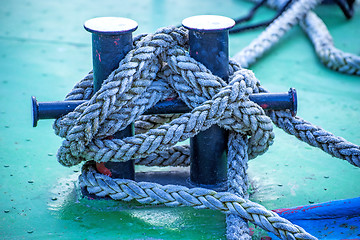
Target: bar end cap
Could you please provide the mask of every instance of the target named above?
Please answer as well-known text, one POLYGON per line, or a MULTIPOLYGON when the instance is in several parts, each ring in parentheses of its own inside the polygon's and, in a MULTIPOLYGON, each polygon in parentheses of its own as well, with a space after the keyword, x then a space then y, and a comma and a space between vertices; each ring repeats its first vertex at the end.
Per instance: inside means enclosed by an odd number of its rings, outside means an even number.
POLYGON ((39 119, 39 112, 37 100, 35 96, 33 96, 31 97, 32 107, 32 113, 33 127, 36 127, 37 125, 37 123, 39 119))
POLYGON ((84 24, 84 28, 88 31, 92 33, 109 35, 122 34, 135 31, 136 30, 138 26, 137 22, 133 20, 128 18, 118 17, 97 17, 99 18, 95 18, 87 20, 84 24))
POLYGON ((291 112, 292 116, 295 117, 297 113, 297 93, 295 88, 290 88, 290 89, 288 93, 290 97, 292 103, 291 112))

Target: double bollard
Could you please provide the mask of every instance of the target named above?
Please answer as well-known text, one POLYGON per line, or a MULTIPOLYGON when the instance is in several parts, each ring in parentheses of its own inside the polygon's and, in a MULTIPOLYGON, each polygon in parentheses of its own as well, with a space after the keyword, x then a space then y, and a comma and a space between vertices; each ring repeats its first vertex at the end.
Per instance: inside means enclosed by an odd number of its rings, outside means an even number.
MULTIPOLYGON (((225 190, 227 177, 227 141, 228 135, 226 131, 217 126, 213 126, 209 129, 202 132, 190 139, 191 153, 190 173, 181 171, 138 173, 135 180, 149 180, 163 184, 178 184, 205 187, 218 190, 225 190)), ((103 81, 117 68, 119 63, 133 47, 132 32, 136 30, 138 25, 135 21, 125 18, 115 18, 105 17, 92 19, 85 22, 84 26, 86 30, 92 33, 92 45, 94 88, 94 92, 100 89, 103 81)), ((229 76, 229 64, 228 39, 229 31, 236 23, 231 19, 226 17, 210 15, 203 15, 186 18, 183 22, 183 26, 189 30, 189 48, 190 56, 203 64, 214 74, 227 81, 229 76)), ((290 109, 295 116, 297 108, 297 98, 295 89, 291 89, 286 93, 272 93, 253 94, 248 97, 264 109, 269 110, 290 109)), ((32 96, 33 114, 33 126, 36 127, 39 119, 54 119, 69 113, 84 101, 37 102, 36 98, 32 96)), ((179 99, 160 102, 144 114, 161 114, 184 113, 192 111, 179 99)), ((134 160, 126 162, 105 162, 105 167, 109 169, 113 178, 135 179, 134 160)), ((125 129, 115 134, 114 138, 123 138, 132 136, 135 132, 132 124, 125 129)))

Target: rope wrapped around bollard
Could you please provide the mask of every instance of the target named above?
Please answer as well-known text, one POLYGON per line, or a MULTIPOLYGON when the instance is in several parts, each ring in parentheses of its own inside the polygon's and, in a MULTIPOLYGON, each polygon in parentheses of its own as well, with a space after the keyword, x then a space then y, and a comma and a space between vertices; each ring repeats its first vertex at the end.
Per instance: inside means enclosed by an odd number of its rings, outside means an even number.
POLYGON ((148 35, 137 41, 134 49, 121 61, 118 69, 114 71, 104 83, 101 89, 87 102, 77 107, 75 111, 57 120, 54 126, 58 134, 66 139, 58 153, 59 162, 66 166, 73 166, 85 160, 94 160, 98 162, 119 161, 145 157, 154 152, 161 151, 193 136, 214 124, 218 124, 224 128, 238 133, 250 135, 249 144, 249 156, 253 158, 265 152, 272 143, 274 137, 271 120, 265 114, 261 107, 249 100, 249 94, 258 92, 259 83, 252 73, 235 65, 239 69, 232 76, 228 85, 221 78, 214 76, 205 67, 188 56, 184 48, 186 41, 186 33, 185 29, 165 28, 152 35, 148 35), (159 101, 174 95, 178 95, 189 107, 193 109, 191 113, 187 113, 174 120, 155 129, 151 129, 146 133, 127 138, 110 140, 105 138, 122 129, 159 101))
POLYGON ((101 197, 108 196, 115 200, 129 201, 134 200, 144 204, 162 204, 173 207, 180 206, 188 206, 200 209, 212 209, 241 216, 241 217, 250 221, 266 230, 275 234, 283 239, 317 239, 304 231, 305 230, 283 218, 279 217, 277 213, 268 210, 258 204, 242 198, 234 194, 227 192, 217 192, 212 190, 201 188, 194 188, 190 189, 184 186, 170 185, 163 186, 155 183, 145 182, 136 182, 131 180, 121 179, 113 179, 105 175, 97 173, 93 167, 86 163, 83 168, 83 172, 80 176, 80 185, 87 188, 89 192, 101 197))
MULTIPOLYGON (((249 100, 249 94, 266 92, 251 71, 242 68, 233 61, 229 67, 230 76, 228 85, 220 78, 213 75, 207 68, 190 57, 187 51, 187 31, 183 28, 168 27, 158 30, 155 34, 141 35, 135 38, 134 47, 120 63, 118 68, 105 80, 100 90, 92 95, 91 73, 75 86, 72 92, 67 95, 66 100, 89 100, 79 106, 72 112, 56 120, 54 124, 55 133, 65 139, 57 154, 59 163, 65 166, 73 166, 85 161, 95 160, 97 162, 136 160, 137 164, 169 166, 189 165, 188 149, 174 145, 216 124, 231 131, 229 146, 236 143, 239 138, 246 137, 245 149, 250 159, 264 153, 273 142, 272 121, 260 106, 249 100), (164 117, 141 115, 159 101, 178 96, 193 110, 189 113, 164 117), (116 132, 123 129, 134 121, 139 133, 134 136, 121 139, 113 139, 107 138, 116 132)), ((114 199, 127 201, 134 199, 142 203, 153 204, 163 203, 168 206, 192 206, 196 208, 208 208, 221 210, 225 213, 237 215, 252 222, 284 239, 316 239, 302 229, 261 206, 231 193, 218 193, 211 190, 199 188, 189 189, 182 186, 163 186, 153 183, 139 183, 129 180, 113 179, 98 173, 86 164, 80 179, 80 185, 98 196, 109 196, 114 199)), ((344 144, 345 139, 340 145, 351 147, 351 157, 347 152, 345 157, 333 150, 328 152, 349 161, 359 167, 359 146, 344 144)), ((292 118, 289 111, 269 111, 268 114, 279 121, 279 126, 291 133, 300 129, 293 129, 283 122, 281 117, 292 118)), ((235 157, 229 166, 237 166, 235 157)), ((229 180, 241 185, 235 177, 229 180)), ((320 145, 326 150, 327 141, 320 145)), ((244 146, 237 147, 244 150, 244 146)))

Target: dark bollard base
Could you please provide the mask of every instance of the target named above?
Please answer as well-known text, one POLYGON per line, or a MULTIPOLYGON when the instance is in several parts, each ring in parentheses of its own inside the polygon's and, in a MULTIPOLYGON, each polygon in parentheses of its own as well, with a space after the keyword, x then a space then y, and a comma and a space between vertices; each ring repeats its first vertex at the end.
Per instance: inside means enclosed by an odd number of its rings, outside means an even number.
POLYGON ((196 184, 190 181, 190 178, 189 181, 190 187, 195 188, 195 187, 198 188, 205 188, 211 190, 217 191, 218 192, 222 192, 227 191, 228 187, 227 189, 227 181, 218 183, 215 185, 198 184, 196 184))
POLYGON ((191 187, 188 180, 189 176, 189 169, 184 167, 185 168, 179 168, 179 170, 163 171, 136 172, 136 181, 139 182, 150 182, 157 183, 161 185, 181 185, 187 187, 191 187))
POLYGON ((222 182, 215 185, 198 184, 192 183, 189 177, 190 173, 190 168, 183 167, 185 168, 180 168, 176 170, 168 171, 164 171, 142 172, 136 172, 136 182, 152 182, 157 183, 163 185, 177 185, 184 186, 189 188, 193 188, 197 187, 209 189, 216 191, 227 191, 227 182, 222 182))
POLYGON ((190 171, 190 176, 191 182, 195 184, 195 186, 208 186, 221 187, 227 179, 227 152, 228 133, 223 129, 218 126, 214 125, 190 139, 190 154, 191 158, 190 171))

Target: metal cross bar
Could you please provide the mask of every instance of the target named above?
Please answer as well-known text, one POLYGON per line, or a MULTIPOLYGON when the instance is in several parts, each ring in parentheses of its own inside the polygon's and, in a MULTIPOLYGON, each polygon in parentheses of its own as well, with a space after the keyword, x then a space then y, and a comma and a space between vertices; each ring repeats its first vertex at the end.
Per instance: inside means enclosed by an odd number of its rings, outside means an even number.
MULTIPOLYGON (((39 120, 44 119, 56 119, 61 117, 74 110, 78 106, 87 101, 85 100, 57 101, 51 102, 38 102, 36 97, 32 96, 32 111, 33 127, 36 127, 39 120)), ((291 88, 287 93, 261 93, 249 95, 249 99, 260 105, 264 110, 282 110, 289 109, 292 113, 295 117, 297 110, 297 94, 295 89, 291 88)), ((173 99, 171 100, 162 101, 158 103, 153 107, 144 112, 144 115, 158 114, 162 114, 185 113, 192 111, 184 102, 179 99, 173 99)))

